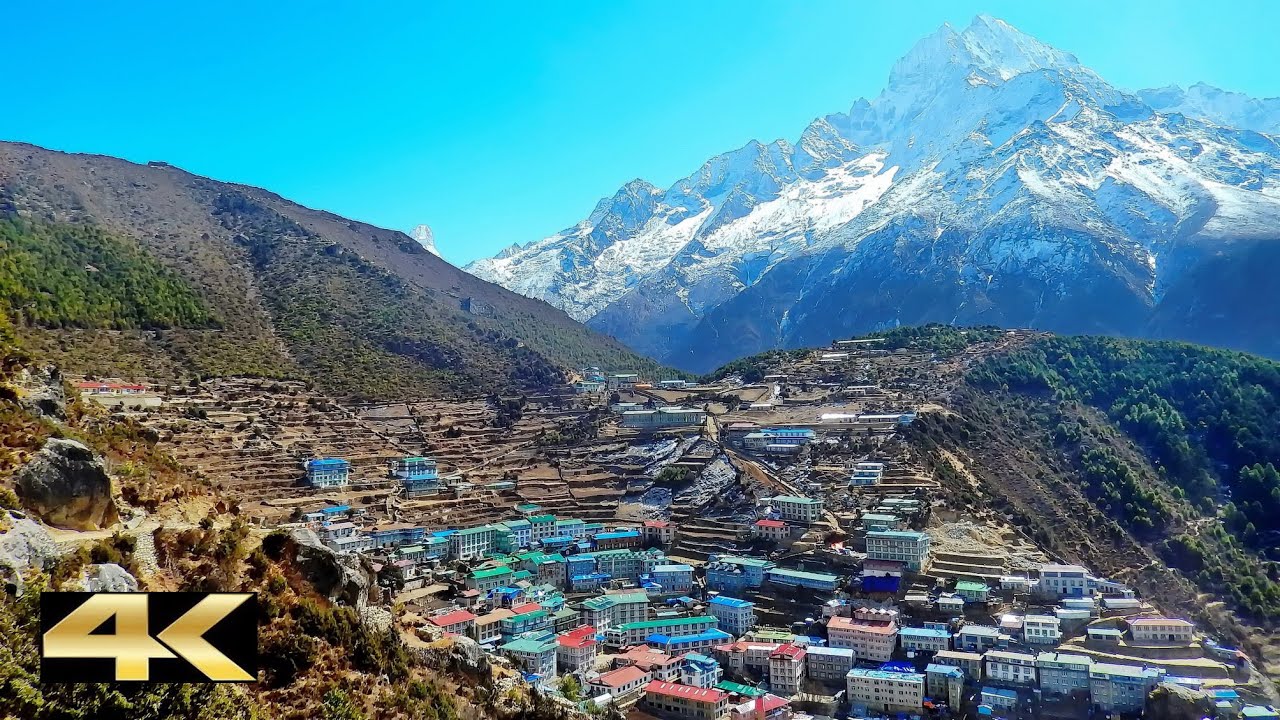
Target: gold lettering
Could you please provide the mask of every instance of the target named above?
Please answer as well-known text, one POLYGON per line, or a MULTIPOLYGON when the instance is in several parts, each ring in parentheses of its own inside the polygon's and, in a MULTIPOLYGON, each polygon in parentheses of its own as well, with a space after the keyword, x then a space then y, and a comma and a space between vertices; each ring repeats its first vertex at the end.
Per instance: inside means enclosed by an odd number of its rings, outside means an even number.
POLYGON ((174 654, 154 639, 148 632, 148 596, 144 594, 104 594, 92 596, 50 629, 44 636, 44 656, 52 658, 114 658, 116 662, 116 681, 145 681, 149 679, 149 667, 151 658, 174 658, 174 654), (89 634, 112 616, 116 619, 115 635, 95 635, 89 634))
POLYGON ((251 682, 257 679, 204 639, 204 635, 251 597, 251 593, 209 594, 154 637, 149 632, 148 607, 149 593, 122 594, 94 594, 43 634, 43 655, 48 658, 110 658, 115 660, 115 681, 149 681, 150 660, 181 657, 212 681, 230 681, 251 682), (116 625, 114 634, 90 634, 113 616, 116 625))
POLYGON ((257 678, 248 673, 203 638, 204 634, 248 599, 252 594, 217 594, 207 596, 157 635, 158 639, 177 653, 213 681, 253 681, 257 678))

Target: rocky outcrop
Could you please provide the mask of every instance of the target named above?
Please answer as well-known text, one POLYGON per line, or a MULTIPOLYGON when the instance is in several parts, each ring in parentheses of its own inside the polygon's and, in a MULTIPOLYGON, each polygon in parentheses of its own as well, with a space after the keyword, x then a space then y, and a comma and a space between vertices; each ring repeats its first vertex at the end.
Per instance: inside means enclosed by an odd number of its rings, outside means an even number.
POLYGON ((17 493, 25 506, 37 514, 48 524, 75 529, 90 530, 105 528, 117 522, 118 512, 112 493, 111 480, 101 460, 87 446, 72 440, 51 438, 32 460, 18 470, 15 476, 17 493))
POLYGON ((301 528, 293 530, 292 537, 296 545, 295 563, 315 588, 331 600, 361 609, 367 604, 370 587, 375 585, 375 575, 367 560, 358 555, 337 553, 323 544, 315 533, 308 529, 301 528))
POLYGON ((18 398, 23 406, 35 414, 60 420, 66 420, 66 405, 67 399, 61 374, 57 367, 52 364, 34 368, 28 368, 23 371, 25 375, 24 380, 25 392, 18 398))
POLYGON ((489 656, 477 642, 465 637, 454 637, 448 651, 448 666, 451 671, 463 673, 469 677, 483 677, 488 676, 490 669, 489 656))
POLYGON ((90 565, 84 568, 81 578, 81 585, 84 591, 91 592, 137 592, 139 588, 137 580, 126 570, 118 564, 112 563, 90 565))
POLYGON ((19 595, 23 589, 22 575, 30 569, 46 570, 51 569, 62 553, 55 542, 44 527, 21 513, 0 511, 0 580, 8 591, 19 595))
POLYGON ((1149 694, 1146 715, 1164 720, 1199 720, 1217 715, 1214 700, 1207 694, 1169 683, 1162 683, 1149 694))

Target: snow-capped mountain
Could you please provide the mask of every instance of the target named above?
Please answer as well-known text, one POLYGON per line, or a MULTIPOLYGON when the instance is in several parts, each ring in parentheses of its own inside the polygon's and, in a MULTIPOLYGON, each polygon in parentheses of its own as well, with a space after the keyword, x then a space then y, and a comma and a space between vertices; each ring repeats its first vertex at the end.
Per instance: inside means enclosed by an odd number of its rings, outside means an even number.
POLYGON ((1197 83, 1185 89, 1175 85, 1138 91, 1138 96, 1156 111, 1163 113, 1179 113, 1192 117, 1209 120, 1217 124, 1271 134, 1280 134, 1280 98, 1257 99, 1241 93, 1227 91, 1202 83, 1197 83))
POLYGON ((426 251, 440 258, 440 254, 434 242, 434 234, 428 225, 424 224, 419 224, 411 231, 410 236, 422 246, 426 251))
POLYGON ((1074 58, 992 18, 980 16, 962 32, 947 26, 921 41, 893 67, 882 94, 812 123, 795 142, 754 143, 719 156, 665 190, 640 180, 631 181, 573 228, 466 267, 483 278, 548 302, 666 362, 698 371, 767 347, 809 345, 886 326, 934 321, 1040 327, 1054 330, 1184 338, 1280 355, 1280 143, 1248 127, 1268 128, 1273 106, 1204 87, 1127 93, 1113 87, 1074 58))

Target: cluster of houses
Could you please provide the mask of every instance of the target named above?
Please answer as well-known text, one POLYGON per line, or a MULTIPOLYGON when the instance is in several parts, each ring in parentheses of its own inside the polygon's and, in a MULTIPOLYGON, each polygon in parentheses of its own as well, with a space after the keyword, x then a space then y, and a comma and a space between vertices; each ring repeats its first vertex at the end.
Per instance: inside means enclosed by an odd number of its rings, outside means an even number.
MULTIPOLYGON (((573 384, 574 391, 580 394, 597 394, 605 392, 629 392, 639 389, 652 389, 656 385, 642 380, 638 373, 626 372, 606 373, 596 366, 581 369, 582 379, 573 384)), ((670 390, 681 390, 693 387, 695 383, 680 379, 663 379, 656 383, 657 389, 670 390)))
MULTIPOLYGON (((1141 713, 1152 688, 1161 681, 1194 685, 1194 679, 1170 676, 1163 664, 1111 653, 1122 648, 1198 648, 1204 642, 1190 621, 1152 614, 1124 585, 1094 575, 1079 565, 1046 564, 1025 575, 951 580, 924 592, 914 582, 930 571, 932 551, 929 533, 908 529, 923 509, 919 498, 887 497, 859 517, 866 543, 859 569, 835 573, 831 564, 785 567, 779 555, 712 553, 701 563, 668 557, 677 529, 667 521, 651 520, 629 528, 554 516, 532 503, 515 507, 516 516, 496 523, 436 531, 404 523, 365 524, 341 506, 305 516, 325 543, 337 551, 370 554, 384 584, 407 588, 431 583, 448 588, 449 603, 423 618, 423 634, 467 637, 522 672, 526 680, 557 692, 564 676, 574 676, 592 703, 640 707, 650 714, 675 720, 787 720, 801 695, 806 703, 865 717, 976 705, 981 714, 1015 717, 1035 713, 1046 702, 1071 702, 1101 713, 1141 713), (776 597, 814 610, 783 629, 760 626, 761 605, 776 609, 776 597), (983 613, 997 597, 1024 597, 1025 610, 998 616, 983 613), (1061 646, 1070 638, 1096 652, 1061 646)), ((760 499, 750 535, 780 544, 824 521, 824 500, 795 494, 760 499)), ((410 457, 393 462, 389 471, 409 488, 440 482, 432 459, 410 457)), ((324 459, 308 463, 308 477, 318 486, 341 482, 346 463, 324 459)), ((850 484, 879 484, 885 464, 863 462, 853 466, 850 484)), ((1215 696, 1227 717, 1265 711, 1223 691, 1215 696)))

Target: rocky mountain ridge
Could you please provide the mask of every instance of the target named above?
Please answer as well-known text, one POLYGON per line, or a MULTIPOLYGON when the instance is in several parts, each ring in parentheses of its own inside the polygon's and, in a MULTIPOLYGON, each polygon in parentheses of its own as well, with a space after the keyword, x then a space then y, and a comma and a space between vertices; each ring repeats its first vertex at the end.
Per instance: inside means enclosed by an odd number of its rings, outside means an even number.
POLYGON ((173 381, 198 376, 245 375, 309 379, 338 395, 367 397, 455 395, 545 387, 563 382, 569 369, 591 365, 654 371, 657 365, 542 302, 517 295, 457 269, 431 251, 429 231, 417 230, 415 238, 295 204, 266 190, 203 178, 162 163, 140 165, 109 157, 57 152, 19 143, 0 143, 0 242, 13 262, 0 266, 0 312, 8 312, 25 344, 72 373, 173 381))
POLYGON ((1272 130, 1270 101, 1250 101, 1206 87, 1131 93, 1114 88, 1073 56, 1044 44, 991 17, 980 16, 962 31, 945 25, 897 62, 881 95, 815 121, 795 141, 755 142, 715 158, 665 190, 636 179, 602 201, 584 221, 555 235, 468 265, 466 270, 523 294, 548 301, 582 321, 670 364, 702 372, 738 356, 773 347, 799 347, 874 329, 931 322, 1034 327, 1059 331, 1178 338, 1278 355, 1274 313, 1260 313, 1249 297, 1275 296, 1280 257, 1280 143, 1250 127, 1272 130))

